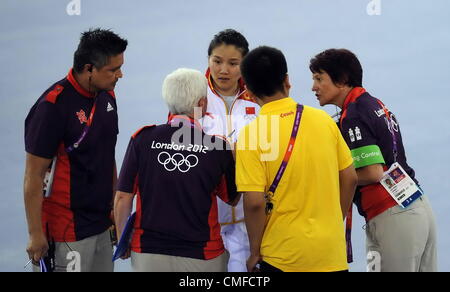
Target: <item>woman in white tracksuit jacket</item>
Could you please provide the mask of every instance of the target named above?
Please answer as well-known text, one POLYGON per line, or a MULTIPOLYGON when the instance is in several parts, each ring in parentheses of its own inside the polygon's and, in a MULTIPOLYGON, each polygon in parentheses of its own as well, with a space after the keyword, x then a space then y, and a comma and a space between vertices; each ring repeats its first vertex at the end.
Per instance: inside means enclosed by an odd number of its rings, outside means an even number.
MULTIPOLYGON (((209 67, 206 74, 209 82, 207 115, 202 119, 202 125, 205 132, 210 135, 219 135, 229 141, 231 145, 235 145, 240 130, 257 116, 260 108, 256 102, 247 95, 240 71, 240 63, 249 50, 247 41, 243 35, 233 29, 227 29, 215 35, 208 49, 208 61, 209 67)), ((228 267, 229 272, 246 272, 246 262, 250 254, 248 237, 244 221, 242 198, 237 207, 231 207, 218 199, 219 221, 221 225, 224 244, 230 255, 228 267)))

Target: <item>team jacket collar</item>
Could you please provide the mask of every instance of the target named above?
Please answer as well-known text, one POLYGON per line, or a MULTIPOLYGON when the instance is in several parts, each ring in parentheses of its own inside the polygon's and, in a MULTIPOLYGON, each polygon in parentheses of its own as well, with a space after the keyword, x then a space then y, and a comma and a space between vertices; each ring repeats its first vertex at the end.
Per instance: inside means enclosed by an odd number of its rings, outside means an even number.
POLYGON ((89 92, 82 88, 78 82, 76 80, 73 74, 73 68, 71 68, 66 78, 68 80, 78 93, 88 98, 94 98, 96 95, 89 92))
MULTIPOLYGON (((245 100, 248 101, 256 103, 256 101, 248 96, 247 91, 245 87, 245 84, 242 78, 238 80, 239 84, 239 93, 237 99, 245 100)), ((205 75, 208 81, 208 83, 209 87, 214 94, 220 98, 223 99, 214 87, 214 85, 210 70, 208 67, 206 74, 205 75)))
POLYGON ((354 87, 356 88, 352 89, 346 98, 343 106, 343 110, 347 110, 349 104, 353 103, 361 96, 365 93, 366 93, 366 90, 364 88, 360 87, 354 87))
POLYGON ((196 128, 200 130, 202 130, 202 127, 199 122, 185 115, 170 115, 169 118, 168 124, 173 124, 178 125, 182 122, 184 127, 186 122, 187 125, 190 125, 191 128, 196 128))

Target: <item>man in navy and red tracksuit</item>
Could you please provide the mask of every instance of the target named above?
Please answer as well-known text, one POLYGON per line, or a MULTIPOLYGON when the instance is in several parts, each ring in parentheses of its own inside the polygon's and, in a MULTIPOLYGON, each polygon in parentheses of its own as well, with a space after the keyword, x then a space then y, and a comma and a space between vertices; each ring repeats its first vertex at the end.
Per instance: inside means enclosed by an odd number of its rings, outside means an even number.
POLYGON ((355 166, 357 170, 359 187, 355 196, 355 203, 358 207, 360 214, 365 217, 367 224, 366 232, 367 238, 368 270, 387 272, 404 272, 437 271, 436 228, 433 212, 426 196, 422 196, 406 208, 401 207, 380 183, 386 171, 395 163, 399 164, 418 186, 414 170, 408 165, 398 121, 381 101, 371 96, 362 86, 362 78, 363 72, 360 62, 352 52, 344 49, 330 49, 319 54, 311 60, 310 68, 313 74, 314 85, 312 89, 316 94, 321 106, 328 104, 334 104, 342 109, 339 125, 343 136, 352 152, 355 166))
POLYGON ((180 69, 166 77, 163 88, 163 95, 172 115, 169 124, 143 128, 133 135, 128 147, 121 170, 114 209, 119 235, 123 233, 126 219, 130 215, 135 195, 137 194, 137 207, 131 246, 132 271, 145 272, 223 272, 227 271, 228 255, 224 249, 218 217, 217 196, 228 204, 236 205, 240 197, 237 193, 235 182, 235 165, 230 145, 220 137, 206 135, 197 120, 206 113, 207 101, 207 80, 198 70, 180 69), (194 114, 194 107, 201 108, 202 114, 197 117, 194 114), (218 192, 218 186, 224 186, 227 192, 218 192))
POLYGON ((124 62, 123 56, 128 42, 109 30, 94 29, 83 33, 77 50, 74 57, 74 66, 65 78, 57 82, 44 92, 31 109, 25 121, 25 148, 27 153, 24 186, 25 205, 29 232, 28 255, 36 266, 44 258, 48 266, 40 268, 58 271, 113 271, 112 258, 112 248, 109 230, 112 224, 111 218, 112 204, 116 181, 115 148, 118 131, 117 105, 113 91, 118 80, 122 76, 121 67, 124 62), (48 267, 50 257, 53 261, 52 267, 48 267))

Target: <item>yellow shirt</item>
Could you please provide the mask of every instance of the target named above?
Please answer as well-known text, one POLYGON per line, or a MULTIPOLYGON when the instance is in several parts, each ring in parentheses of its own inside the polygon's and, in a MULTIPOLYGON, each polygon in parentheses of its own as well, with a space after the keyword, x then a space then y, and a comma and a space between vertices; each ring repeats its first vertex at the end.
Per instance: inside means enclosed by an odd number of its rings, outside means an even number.
MULTIPOLYGON (((261 247, 261 253, 263 260, 275 267, 287 272, 292 271, 315 271, 320 272, 348 270, 344 228, 340 200, 339 171, 346 169, 353 163, 351 153, 335 123, 324 111, 305 106, 294 149, 286 170, 272 200, 274 207, 263 236, 261 247)), ((243 129, 238 139, 237 152, 236 179, 239 192, 267 192, 283 160, 291 135, 296 112, 297 103, 290 97, 263 105, 257 119, 243 129)))

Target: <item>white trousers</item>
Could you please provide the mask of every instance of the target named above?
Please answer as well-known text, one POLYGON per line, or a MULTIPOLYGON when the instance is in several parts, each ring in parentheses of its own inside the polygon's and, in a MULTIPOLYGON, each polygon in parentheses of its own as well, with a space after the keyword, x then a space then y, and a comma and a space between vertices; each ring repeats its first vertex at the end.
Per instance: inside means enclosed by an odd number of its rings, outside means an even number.
POLYGON ((250 256, 250 249, 247 231, 246 229, 245 222, 244 222, 234 224, 222 226, 221 233, 225 247, 228 251, 230 255, 228 266, 228 272, 247 272, 246 264, 247 260, 250 256))

